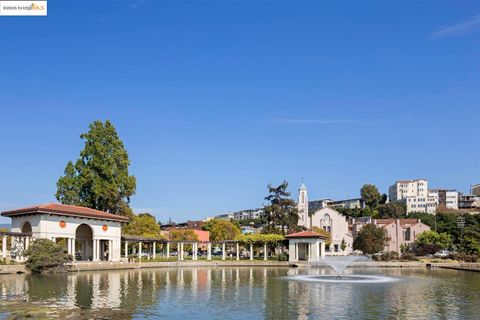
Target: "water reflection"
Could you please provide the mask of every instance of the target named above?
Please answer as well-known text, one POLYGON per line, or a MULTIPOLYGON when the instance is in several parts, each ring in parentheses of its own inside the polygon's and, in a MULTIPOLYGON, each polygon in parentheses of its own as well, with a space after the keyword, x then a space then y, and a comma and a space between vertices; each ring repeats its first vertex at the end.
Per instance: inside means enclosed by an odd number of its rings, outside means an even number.
POLYGON ((304 275, 323 275, 333 273, 328 269, 321 268, 305 269, 232 267, 228 268, 198 268, 154 269, 82 273, 37 276, 27 275, 0 275, 0 315, 10 312, 21 317, 35 306, 61 317, 84 317, 128 319, 133 318, 153 318, 164 317, 170 319, 204 318, 223 319, 267 318, 271 319, 350 318, 436 318, 440 319, 473 318, 480 313, 480 277, 475 273, 446 270, 406 269, 371 269, 365 270, 347 269, 347 274, 382 274, 402 278, 400 282, 371 284, 341 283, 317 283, 289 281, 287 276, 304 275))

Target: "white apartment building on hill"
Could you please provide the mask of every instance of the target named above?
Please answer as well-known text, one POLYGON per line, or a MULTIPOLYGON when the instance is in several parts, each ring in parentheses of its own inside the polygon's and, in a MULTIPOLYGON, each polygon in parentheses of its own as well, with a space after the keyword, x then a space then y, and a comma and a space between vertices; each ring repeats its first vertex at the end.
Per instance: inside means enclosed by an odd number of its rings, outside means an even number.
POLYGON ((430 193, 435 195, 437 197, 439 206, 443 206, 450 209, 457 209, 459 208, 458 204, 459 192, 455 190, 439 189, 433 189, 435 190, 430 190, 430 193))
POLYGON ((401 201, 405 203, 407 208, 407 213, 416 212, 424 212, 432 214, 435 214, 438 202, 438 194, 429 191, 428 186, 428 181, 425 179, 417 179, 413 180, 401 180, 397 182, 389 188, 389 193, 390 201, 401 201))

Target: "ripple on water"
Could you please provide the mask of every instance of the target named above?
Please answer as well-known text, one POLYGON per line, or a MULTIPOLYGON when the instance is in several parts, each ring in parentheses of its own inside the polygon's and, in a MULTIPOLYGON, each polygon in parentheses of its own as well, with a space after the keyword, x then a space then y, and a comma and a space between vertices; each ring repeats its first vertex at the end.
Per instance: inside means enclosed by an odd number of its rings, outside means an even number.
POLYGON ((299 275, 295 276, 290 276, 285 278, 289 280, 311 282, 337 283, 339 284, 342 283, 385 283, 401 281, 399 280, 401 279, 392 277, 377 275, 345 275, 340 277, 340 278, 336 275, 299 275))

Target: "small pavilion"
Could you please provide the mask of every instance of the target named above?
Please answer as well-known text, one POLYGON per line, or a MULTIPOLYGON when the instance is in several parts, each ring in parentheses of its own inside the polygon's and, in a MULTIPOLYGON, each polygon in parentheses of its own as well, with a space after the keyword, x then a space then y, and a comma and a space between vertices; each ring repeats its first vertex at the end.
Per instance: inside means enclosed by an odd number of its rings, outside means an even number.
POLYGON ((84 207, 53 203, 45 204, 2 212, 1 215, 12 219, 12 225, 11 232, 3 233, 2 246, 2 257, 6 259, 7 243, 7 236, 11 236, 11 256, 17 260, 23 260, 23 251, 27 249, 32 239, 44 238, 65 244, 68 252, 75 260, 96 261, 119 261, 121 257, 121 225, 130 220, 126 217, 84 207))
POLYGON ((289 243, 289 262, 297 262, 301 261, 316 262, 321 258, 325 257, 325 243, 326 237, 312 231, 303 231, 296 233, 290 234, 285 236, 289 243))

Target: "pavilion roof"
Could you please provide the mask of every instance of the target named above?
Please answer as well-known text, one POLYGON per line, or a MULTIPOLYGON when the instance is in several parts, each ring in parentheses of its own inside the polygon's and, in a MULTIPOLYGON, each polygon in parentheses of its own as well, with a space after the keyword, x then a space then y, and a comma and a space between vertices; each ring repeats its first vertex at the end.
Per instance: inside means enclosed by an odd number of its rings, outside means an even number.
POLYGON ((296 238, 318 238, 327 239, 327 237, 312 231, 300 231, 302 232, 293 233, 285 236, 285 238, 289 239, 296 238))
POLYGON ((123 222, 128 222, 130 219, 126 217, 97 210, 85 207, 61 204, 57 203, 47 203, 49 204, 44 204, 6 211, 1 213, 2 216, 10 217, 31 214, 35 214, 50 213, 67 216, 87 218, 106 220, 116 221, 123 222))

